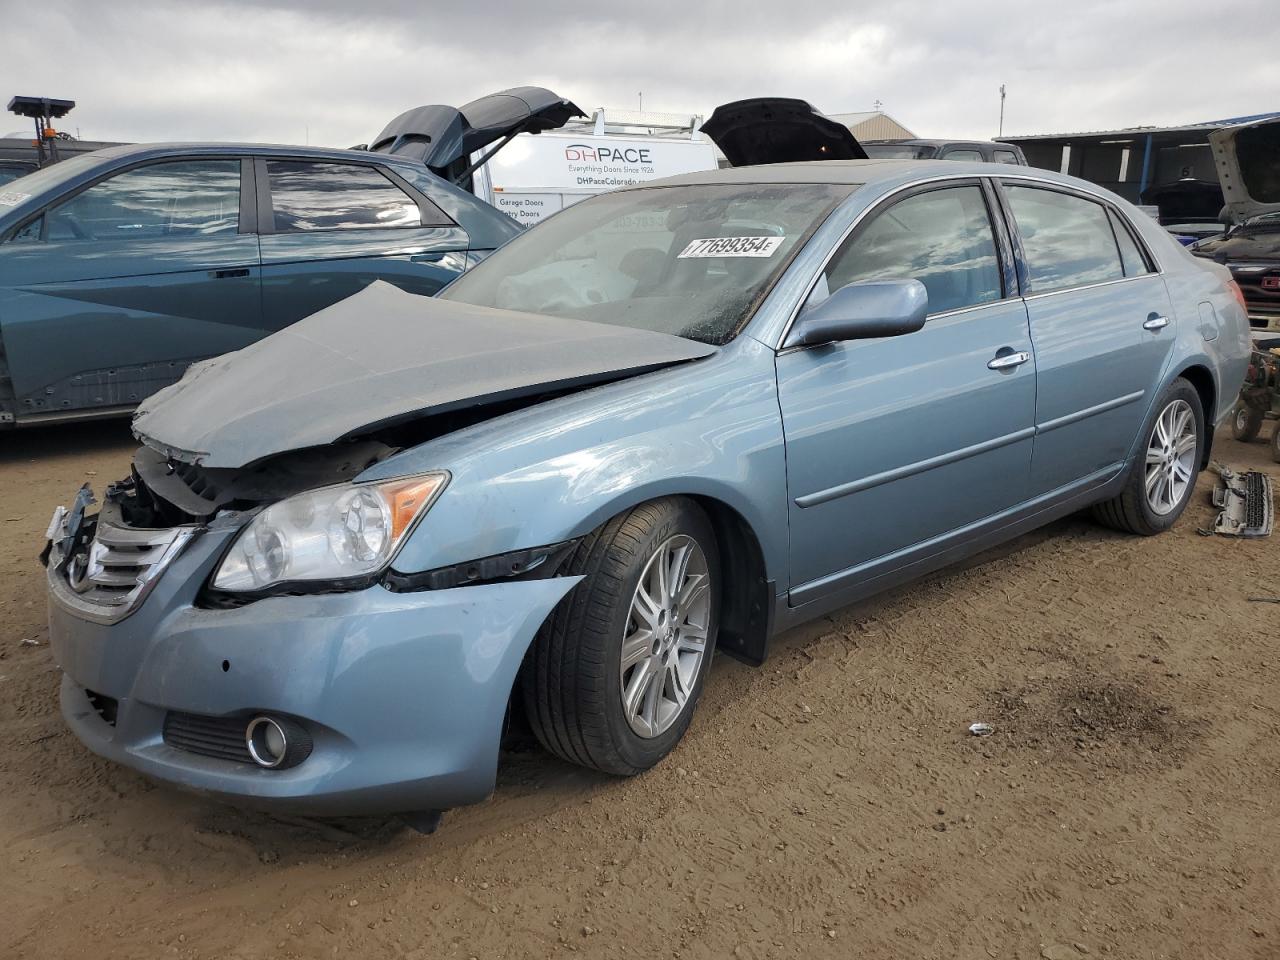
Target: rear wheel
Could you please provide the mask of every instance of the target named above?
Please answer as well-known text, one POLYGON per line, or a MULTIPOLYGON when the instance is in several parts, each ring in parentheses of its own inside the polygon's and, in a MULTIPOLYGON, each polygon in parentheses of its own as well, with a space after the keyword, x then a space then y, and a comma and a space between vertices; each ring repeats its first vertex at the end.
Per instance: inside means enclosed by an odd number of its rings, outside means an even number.
POLYGON ((1242 404, 1237 405, 1232 421, 1232 431, 1235 439, 1242 442, 1251 442, 1258 436, 1264 419, 1262 411, 1257 410, 1242 404))
POLYGON ((715 647, 721 571, 716 542, 708 518, 692 500, 669 497, 640 506, 612 520, 583 540, 570 559, 565 574, 585 577, 562 602, 537 637, 525 665, 522 682, 525 707, 533 730, 546 749, 566 760, 614 774, 631 775, 652 767, 674 747, 688 727, 715 647))
POLYGON ((1189 502, 1202 459, 1204 421, 1200 398, 1194 387, 1184 379, 1177 379, 1164 391, 1144 429, 1145 444, 1130 472, 1123 490, 1117 497, 1099 504, 1094 508, 1095 516, 1106 525, 1140 535, 1154 535, 1172 527, 1189 502))

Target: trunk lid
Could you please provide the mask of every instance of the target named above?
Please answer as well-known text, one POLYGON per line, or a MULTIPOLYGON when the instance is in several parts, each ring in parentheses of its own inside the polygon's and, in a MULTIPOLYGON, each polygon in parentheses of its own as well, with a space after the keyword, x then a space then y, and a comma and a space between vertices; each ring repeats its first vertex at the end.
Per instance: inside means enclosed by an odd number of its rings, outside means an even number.
POLYGON ((700 129, 718 146, 733 167, 799 161, 867 159, 866 153, 848 128, 818 111, 806 101, 788 98, 754 98, 719 105, 700 129))
POLYGON ((459 108, 445 105, 428 105, 411 109, 394 118, 370 145, 372 151, 409 157, 421 161, 436 174, 456 182, 460 177, 458 172, 468 166, 471 154, 501 139, 508 139, 522 132, 542 132, 560 128, 573 116, 586 116, 574 103, 545 88, 528 86, 508 89, 472 101, 459 108))

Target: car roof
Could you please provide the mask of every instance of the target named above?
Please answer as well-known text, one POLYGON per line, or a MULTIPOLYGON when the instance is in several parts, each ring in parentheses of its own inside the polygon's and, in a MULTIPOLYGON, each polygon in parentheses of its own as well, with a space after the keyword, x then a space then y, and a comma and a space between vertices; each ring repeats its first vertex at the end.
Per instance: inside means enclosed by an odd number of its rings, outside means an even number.
POLYGON ((814 161, 748 166, 687 173, 631 186, 623 189, 634 190, 657 186, 748 183, 870 185, 882 182, 899 182, 943 176, 950 178, 969 176, 1019 176, 1047 180, 1096 194, 1101 191, 1095 184, 1048 170, 1017 165, 967 161, 937 160, 871 159, 814 161))
POLYGON ((244 155, 303 157, 321 159, 373 161, 420 168, 421 164, 384 154, 361 150, 293 145, 238 142, 163 142, 119 145, 95 151, 90 155, 104 162, 141 160, 159 157, 231 153, 244 155))

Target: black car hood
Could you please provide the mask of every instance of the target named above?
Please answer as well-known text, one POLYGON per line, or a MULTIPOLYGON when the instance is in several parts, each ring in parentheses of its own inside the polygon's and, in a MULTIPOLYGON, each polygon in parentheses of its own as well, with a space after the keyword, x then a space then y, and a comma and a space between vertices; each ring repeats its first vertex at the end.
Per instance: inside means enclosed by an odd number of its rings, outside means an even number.
POLYGON ((145 400, 134 415, 133 429, 140 441, 174 459, 211 468, 240 467, 280 453, 326 444, 413 419, 615 380, 713 354, 715 347, 676 336, 592 322, 494 309, 408 294, 382 281, 242 350, 193 365, 182 380, 145 400))
POLYGON ((1233 220, 1239 222, 1267 213, 1280 210, 1280 119, 1270 119, 1226 127, 1213 131, 1209 136, 1225 198, 1226 206, 1233 220))
POLYGON ((420 160, 442 177, 452 163, 504 137, 522 132, 541 132, 560 128, 573 116, 586 116, 574 103, 544 88, 528 86, 508 89, 474 100, 459 108, 443 105, 420 106, 400 114, 387 125, 370 146, 371 151, 388 153, 420 160))
POLYGON ((804 100, 786 98, 754 98, 719 105, 700 129, 717 145, 733 167, 797 161, 868 159, 866 153, 848 128, 822 114, 804 100))

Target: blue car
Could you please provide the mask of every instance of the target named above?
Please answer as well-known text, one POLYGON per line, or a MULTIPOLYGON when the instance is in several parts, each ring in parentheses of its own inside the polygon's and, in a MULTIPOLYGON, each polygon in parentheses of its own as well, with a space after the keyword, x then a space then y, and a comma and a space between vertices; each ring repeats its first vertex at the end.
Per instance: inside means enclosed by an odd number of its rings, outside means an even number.
POLYGON ((241 348, 381 279, 417 294, 433 294, 469 265, 517 234, 521 228, 505 215, 409 158, 359 151, 225 144, 117 146, 69 158, 0 187, 0 427, 128 413, 154 391, 179 379, 191 362, 241 348))
POLYGON ((379 283, 243 350, 198 365, 138 409, 134 469, 96 501, 87 487, 52 519, 47 559, 52 641, 65 720, 91 750, 163 781, 241 802, 333 814, 401 812, 430 828, 439 810, 484 799, 493 789, 505 719, 519 709, 549 753, 610 774, 633 775, 661 761, 688 730, 715 651, 759 665, 777 633, 1088 506, 1104 524, 1142 536, 1167 531, 1183 511, 1245 372, 1250 340, 1240 294, 1223 267, 1194 259, 1149 217, 1096 185, 1045 171, 950 161, 848 161, 759 166, 692 174, 587 199, 521 235, 430 299, 379 283))

